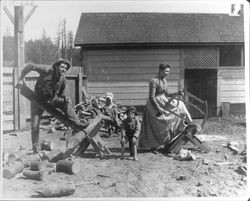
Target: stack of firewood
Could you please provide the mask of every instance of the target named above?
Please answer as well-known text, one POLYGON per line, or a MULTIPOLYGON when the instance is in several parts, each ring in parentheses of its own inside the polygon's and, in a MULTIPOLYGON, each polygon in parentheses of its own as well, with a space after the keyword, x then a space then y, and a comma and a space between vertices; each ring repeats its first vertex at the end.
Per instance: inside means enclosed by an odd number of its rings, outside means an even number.
MULTIPOLYGON (((88 97, 84 98, 84 101, 74 106, 74 108, 78 117, 81 122, 87 125, 97 116, 98 112, 102 112, 101 108, 105 105, 105 99, 104 97, 90 96, 92 97, 88 97)), ((51 129, 49 130, 53 133, 56 130, 68 130, 68 128, 65 124, 53 117, 49 119, 51 129)), ((121 121, 126 111, 126 107, 122 105, 119 101, 115 100, 113 102, 117 105, 118 113, 118 119, 119 117, 121 121)), ((115 128, 114 131, 116 130, 115 128)))

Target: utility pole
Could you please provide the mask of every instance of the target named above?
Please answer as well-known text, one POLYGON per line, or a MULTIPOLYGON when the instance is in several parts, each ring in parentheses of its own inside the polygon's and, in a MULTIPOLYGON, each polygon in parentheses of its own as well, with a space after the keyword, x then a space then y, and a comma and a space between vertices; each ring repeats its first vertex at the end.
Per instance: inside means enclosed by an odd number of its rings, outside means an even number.
MULTIPOLYGON (((14 6, 14 18, 11 13, 5 5, 4 10, 7 15, 11 21, 14 25, 14 35, 15 47, 14 51, 15 51, 14 73, 15 77, 14 78, 14 86, 17 84, 17 81, 24 67, 25 60, 24 49, 24 26, 26 22, 27 22, 34 12, 37 7, 38 6, 32 6, 32 8, 26 17, 24 19, 24 8, 21 4, 21 6, 14 6)), ((14 99, 14 129, 17 130, 22 129, 26 127, 26 113, 27 109, 25 98, 21 96, 19 90, 14 87, 14 94, 13 93, 14 99)))

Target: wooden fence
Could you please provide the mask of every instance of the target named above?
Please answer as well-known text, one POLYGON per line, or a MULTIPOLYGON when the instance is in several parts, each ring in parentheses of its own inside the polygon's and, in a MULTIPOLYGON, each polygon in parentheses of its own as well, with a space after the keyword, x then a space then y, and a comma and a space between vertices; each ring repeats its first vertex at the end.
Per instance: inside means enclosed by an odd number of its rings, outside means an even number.
MULTIPOLYGON (((3 67, 3 131, 7 131, 16 130, 18 126, 17 125, 17 118, 24 118, 29 121, 30 117, 30 102, 25 99, 25 110, 24 114, 16 115, 16 111, 15 111, 17 107, 15 106, 17 95, 15 87, 16 82, 17 78, 17 69, 12 67, 3 67)), ((71 99, 73 104, 76 104, 82 101, 82 87, 86 87, 86 76, 82 72, 82 67, 76 66, 70 68, 66 75, 68 82, 66 88, 66 93, 71 99)), ((34 89, 35 83, 38 77, 38 73, 34 72, 30 72, 25 78, 26 84, 32 89, 34 89)), ((43 115, 47 115, 46 111, 43 115)))

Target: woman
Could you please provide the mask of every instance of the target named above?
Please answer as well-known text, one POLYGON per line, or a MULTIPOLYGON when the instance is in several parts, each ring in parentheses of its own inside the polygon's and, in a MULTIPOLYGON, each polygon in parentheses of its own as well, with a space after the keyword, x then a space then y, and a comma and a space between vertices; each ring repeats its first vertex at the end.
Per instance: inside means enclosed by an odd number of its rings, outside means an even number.
POLYGON ((182 119, 184 118, 187 123, 191 123, 192 119, 184 103, 176 99, 172 99, 172 97, 179 94, 181 95, 183 92, 181 91, 177 93, 171 93, 169 92, 166 79, 170 72, 171 67, 167 64, 159 64, 159 73, 157 77, 150 80, 149 85, 149 98, 146 105, 143 117, 142 128, 140 137, 139 146, 143 148, 151 148, 153 152, 157 147, 165 144, 171 140, 177 133, 177 129, 180 129, 184 122, 182 119), (183 118, 177 117, 173 112, 183 117, 183 118))

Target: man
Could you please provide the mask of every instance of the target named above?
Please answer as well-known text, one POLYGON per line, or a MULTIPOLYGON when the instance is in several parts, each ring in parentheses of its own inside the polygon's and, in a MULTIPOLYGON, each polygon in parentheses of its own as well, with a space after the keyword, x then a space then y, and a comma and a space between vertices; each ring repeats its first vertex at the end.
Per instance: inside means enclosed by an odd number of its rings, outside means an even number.
MULTIPOLYGON (((48 103, 55 107, 61 109, 65 113, 66 117, 72 121, 78 128, 82 129, 86 128, 86 125, 81 123, 76 114, 71 102, 70 98, 66 96, 65 92, 66 82, 65 74, 71 66, 68 60, 60 59, 54 63, 51 68, 44 66, 37 66, 31 63, 27 64, 23 70, 16 86, 22 86, 24 82, 23 79, 29 72, 34 71, 38 72, 40 75, 36 83, 35 88, 35 92, 39 95, 48 103)), ((37 105, 31 101, 31 129, 32 147, 33 153, 38 153, 39 149, 39 127, 42 115, 44 110, 37 105)))

